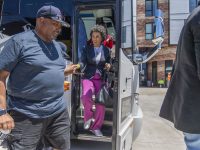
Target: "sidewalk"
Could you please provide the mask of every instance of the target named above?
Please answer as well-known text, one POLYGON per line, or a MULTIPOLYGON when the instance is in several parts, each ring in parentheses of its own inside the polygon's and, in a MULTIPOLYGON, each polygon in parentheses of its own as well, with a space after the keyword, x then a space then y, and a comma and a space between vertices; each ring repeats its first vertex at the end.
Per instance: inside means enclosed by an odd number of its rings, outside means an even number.
POLYGON ((144 114, 142 131, 137 139, 134 144, 134 150, 186 150, 185 145, 183 139, 182 132, 179 131, 174 128, 172 123, 169 122, 159 117, 159 112, 164 96, 166 92, 167 88, 141 88, 140 91, 140 104, 144 114))
POLYGON ((143 96, 148 95, 152 95, 157 96, 158 95, 162 95, 163 99, 164 97, 164 96, 167 90, 167 88, 152 87, 140 87, 139 92, 141 96, 145 95, 143 96))

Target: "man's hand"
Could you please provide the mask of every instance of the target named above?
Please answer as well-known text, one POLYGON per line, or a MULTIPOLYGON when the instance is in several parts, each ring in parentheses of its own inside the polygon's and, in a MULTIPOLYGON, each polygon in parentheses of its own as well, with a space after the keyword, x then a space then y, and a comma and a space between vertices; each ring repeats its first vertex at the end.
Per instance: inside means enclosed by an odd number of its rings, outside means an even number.
POLYGON ((75 73, 78 68, 79 70, 80 66, 79 64, 68 64, 70 65, 66 66, 64 73, 65 75, 69 75, 75 73))
POLYGON ((107 63, 106 62, 104 69, 108 71, 110 70, 111 66, 111 64, 107 63))
POLYGON ((15 125, 14 122, 13 118, 7 113, 4 115, 0 116, 0 129, 7 130, 9 130, 13 129, 15 125))

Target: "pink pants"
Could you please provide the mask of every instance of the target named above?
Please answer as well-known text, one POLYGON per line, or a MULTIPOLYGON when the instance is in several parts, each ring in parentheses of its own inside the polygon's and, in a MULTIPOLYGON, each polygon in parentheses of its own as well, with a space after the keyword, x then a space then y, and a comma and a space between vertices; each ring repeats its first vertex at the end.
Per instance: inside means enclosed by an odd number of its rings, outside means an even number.
POLYGON ((95 119, 95 122, 91 125, 90 129, 92 130, 101 129, 104 120, 105 110, 105 106, 101 104, 95 104, 96 106, 96 110, 94 113, 92 110, 93 101, 92 100, 92 95, 93 93, 97 94, 101 88, 102 83, 103 81, 101 79, 99 74, 95 74, 93 78, 91 79, 83 79, 82 82, 83 91, 82 96, 82 100, 84 107, 84 122, 85 122, 90 119, 93 118, 95 119))

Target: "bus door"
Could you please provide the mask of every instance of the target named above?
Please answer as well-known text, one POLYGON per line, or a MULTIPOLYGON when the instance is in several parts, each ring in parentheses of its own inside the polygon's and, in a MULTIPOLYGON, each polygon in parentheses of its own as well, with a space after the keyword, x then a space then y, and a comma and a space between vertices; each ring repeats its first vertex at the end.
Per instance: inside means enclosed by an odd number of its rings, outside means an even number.
POLYGON ((124 0, 120 1, 118 7, 119 11, 117 15, 119 16, 119 28, 120 34, 118 39, 119 43, 119 58, 118 63, 119 61, 118 70, 119 70, 118 75, 118 93, 117 114, 116 143, 116 150, 131 150, 133 145, 133 141, 135 140, 139 133, 141 128, 141 124, 143 115, 138 103, 138 98, 139 78, 138 65, 133 62, 133 56, 137 53, 136 42, 136 1, 132 0, 124 0))
MULTIPOLYGON (((110 1, 98 2, 94 2, 90 1, 90 3, 76 3, 75 9, 74 20, 73 36, 75 41, 73 47, 74 51, 73 56, 74 63, 78 63, 80 59, 83 47, 90 43, 90 31, 93 26, 97 24, 102 25, 106 28, 108 34, 112 36, 113 41, 113 45, 110 49, 111 59, 111 64, 115 59, 115 43, 116 38, 115 25, 115 3, 110 1)), ((84 140, 91 141, 96 141, 110 143, 110 149, 112 147, 113 137, 114 132, 113 125, 114 124, 113 120, 113 112, 113 107, 117 101, 113 99, 111 103, 107 104, 105 109, 106 109, 104 122, 101 130, 103 134, 103 137, 98 137, 83 128, 84 124, 83 120, 84 118, 84 107, 81 100, 82 89, 81 80, 81 74, 73 75, 72 103, 72 128, 71 135, 72 139, 84 140)), ((109 88, 113 91, 114 85, 113 80, 114 72, 108 72, 108 84, 113 87, 109 88)))

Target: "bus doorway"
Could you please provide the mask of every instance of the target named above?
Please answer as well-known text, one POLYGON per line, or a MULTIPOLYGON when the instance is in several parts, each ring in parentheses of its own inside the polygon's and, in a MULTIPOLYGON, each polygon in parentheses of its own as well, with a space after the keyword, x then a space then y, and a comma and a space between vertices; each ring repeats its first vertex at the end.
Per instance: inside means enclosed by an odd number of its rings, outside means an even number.
MULTIPOLYGON (((92 43, 91 42, 90 31, 93 26, 98 24, 104 26, 106 30, 107 34, 111 36, 113 43, 112 47, 108 47, 110 52, 109 52, 111 56, 110 63, 115 59, 115 29, 114 22, 115 18, 113 14, 114 14, 114 10, 111 8, 108 7, 104 9, 92 7, 90 7, 87 9, 82 9, 78 10, 76 20, 78 22, 74 23, 78 26, 76 27, 77 31, 77 49, 76 58, 78 63, 80 61, 82 52, 85 46, 92 43)), ((113 120, 113 98, 112 100, 109 104, 105 104, 105 117, 103 125, 101 129, 102 133, 103 133, 103 137, 98 137, 93 134, 90 130, 85 130, 84 127, 84 108, 81 97, 82 93, 81 74, 79 75, 75 75, 76 80, 74 84, 75 84, 75 87, 79 87, 80 88, 75 88, 76 95, 79 95, 76 100, 72 100, 73 105, 72 105, 73 109, 72 118, 73 122, 72 123, 72 134, 73 134, 72 138, 84 140, 92 140, 97 141, 112 142, 113 120)), ((113 77, 114 73, 112 72, 107 72, 107 79, 106 83, 111 93, 113 93, 113 77)))

